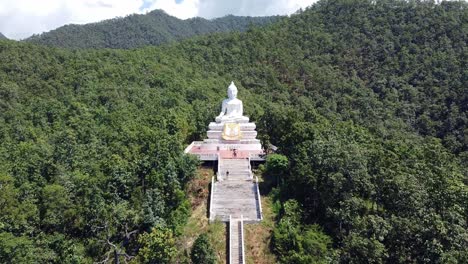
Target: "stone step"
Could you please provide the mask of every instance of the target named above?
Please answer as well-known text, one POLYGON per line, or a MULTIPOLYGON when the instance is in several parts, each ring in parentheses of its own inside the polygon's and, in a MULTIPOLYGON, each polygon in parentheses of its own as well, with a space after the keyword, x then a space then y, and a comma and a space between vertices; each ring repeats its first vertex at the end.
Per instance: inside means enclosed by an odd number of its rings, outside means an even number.
MULTIPOLYGON (((229 173, 229 175, 225 174, 222 176, 224 180, 241 181, 246 181, 251 180, 250 178, 250 174, 246 173, 245 174, 239 173, 229 173)), ((222 173, 221 175, 223 175, 222 173)))
POLYGON ((240 164, 242 165, 247 164, 248 166, 248 159, 224 159, 222 160, 223 164, 240 164))
POLYGON ((225 178, 222 180, 230 182, 245 181, 251 181, 253 180, 249 177, 251 176, 230 176, 225 178))
POLYGON ((250 172, 232 172, 230 170, 228 175, 226 172, 220 172, 220 176, 222 177, 223 181, 237 181, 241 182, 248 181, 252 181, 250 172))
POLYGON ((235 176, 250 176, 250 172, 235 172, 229 171, 229 173, 225 172, 221 172, 220 174, 223 178, 235 176))
POLYGON ((251 171, 246 167, 232 166, 222 166, 221 168, 220 166, 220 171, 230 171, 234 172, 235 171, 247 172, 251 171))
MULTIPOLYGON (((255 130, 256 127, 255 123, 251 122, 249 123, 241 123, 239 124, 241 131, 248 130, 255 130)), ((222 131, 224 128, 224 124, 222 123, 211 122, 208 126, 210 130, 217 130, 222 131)))
POLYGON ((223 174, 222 175, 228 174, 226 173, 229 172, 229 175, 233 175, 237 174, 242 175, 250 175, 250 171, 234 170, 222 170, 219 172, 223 174))
POLYGON ((230 159, 223 159, 223 162, 226 164, 241 164, 248 163, 248 159, 246 158, 240 158, 234 159, 236 158, 232 158, 230 159))
POLYGON ((238 193, 243 195, 235 195, 235 197, 239 196, 242 197, 246 194, 250 194, 255 195, 255 185, 256 184, 251 181, 232 181, 228 182, 222 181, 224 182, 216 182, 214 187, 215 191, 214 195, 220 192, 222 193, 231 192, 236 194, 238 193))
MULTIPOLYGON (((255 140, 257 136, 257 131, 241 131, 242 135, 239 139, 251 140, 255 140)), ((222 138, 222 131, 210 130, 211 131, 207 131, 207 135, 208 139, 216 139, 221 140, 222 138)))
POLYGON ((232 164, 224 165, 226 164, 221 164, 220 168, 222 169, 225 168, 235 169, 244 170, 249 170, 249 167, 248 166, 238 165, 232 164))
POLYGON ((255 198, 255 194, 253 192, 251 193, 247 192, 243 192, 235 190, 227 190, 223 191, 219 190, 215 190, 214 195, 213 193, 214 198, 218 199, 235 200, 243 200, 247 198, 255 198))
POLYGON ((229 191, 220 192, 219 190, 216 190, 214 194, 213 195, 215 199, 219 199, 219 201, 223 200, 223 199, 235 201, 240 200, 244 200, 247 198, 251 198, 255 199, 255 194, 245 192, 229 191))
POLYGON ((258 205, 256 195, 256 186, 254 182, 250 181, 224 181, 220 182, 215 182, 214 188, 212 208, 212 212, 215 218, 218 218, 223 221, 227 221, 230 215, 237 217, 244 216, 244 218, 251 220, 258 220, 258 205))
POLYGON ((244 171, 250 171, 250 169, 246 166, 237 166, 233 165, 225 166, 224 165, 220 167, 220 169, 225 171, 227 170, 231 170, 235 171, 233 170, 244 171))
POLYGON ((220 175, 224 178, 236 176, 240 177, 242 176, 246 176, 246 177, 250 176, 250 172, 235 172, 229 171, 229 173, 225 172, 221 172, 220 175))
POLYGON ((229 210, 233 209, 246 210, 254 209, 256 208, 256 204, 249 201, 241 200, 227 200, 228 199, 221 201, 222 200, 218 200, 214 206, 213 204, 213 208, 216 209, 216 208, 221 209, 225 208, 225 209, 229 210), (235 202, 235 204, 232 203, 235 202))
POLYGON ((222 160, 223 164, 248 164, 248 159, 246 158, 239 158, 237 159, 224 159, 222 160))

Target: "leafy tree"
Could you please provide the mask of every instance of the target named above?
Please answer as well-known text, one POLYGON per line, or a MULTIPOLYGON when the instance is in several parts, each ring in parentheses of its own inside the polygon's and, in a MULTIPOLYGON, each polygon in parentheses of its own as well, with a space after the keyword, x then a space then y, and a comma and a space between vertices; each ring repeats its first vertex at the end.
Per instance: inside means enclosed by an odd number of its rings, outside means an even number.
POLYGON ((190 255, 192 263, 197 264, 212 264, 216 263, 216 258, 213 247, 212 246, 206 234, 202 234, 198 236, 198 237, 195 241, 192 247, 191 253, 190 255))
POLYGON ((267 156, 266 161, 265 167, 266 169, 266 174, 276 178, 276 182, 279 183, 279 179, 284 177, 289 167, 289 162, 287 157, 283 155, 279 154, 271 154, 267 156))
POLYGON ((56 256, 53 251, 49 249, 43 250, 41 246, 36 244, 33 240, 25 236, 16 236, 10 233, 4 232, 0 232, 0 255, 1 259, 6 261, 6 263, 37 263, 37 261, 44 262, 54 262, 56 256))
POLYGON ((50 228, 54 228, 55 227, 61 230, 65 229, 67 224, 71 221, 73 214, 70 210, 71 206, 71 203, 69 195, 67 191, 63 186, 59 185, 48 185, 44 187, 42 196, 43 204, 42 212, 41 216, 42 220, 42 224, 50 228))
POLYGON ((152 229, 150 233, 145 233, 141 235, 138 240, 141 245, 141 247, 138 254, 138 258, 144 263, 171 263, 177 251, 175 247, 175 240, 173 234, 171 230, 163 227, 156 227, 152 229))
POLYGON ((278 224, 275 228, 273 234, 273 248, 278 255, 281 263, 327 263, 333 255, 331 248, 331 238, 322 232, 317 225, 307 226, 301 226, 301 215, 302 211, 299 204, 294 200, 290 200, 285 203, 283 208, 284 212, 278 224))

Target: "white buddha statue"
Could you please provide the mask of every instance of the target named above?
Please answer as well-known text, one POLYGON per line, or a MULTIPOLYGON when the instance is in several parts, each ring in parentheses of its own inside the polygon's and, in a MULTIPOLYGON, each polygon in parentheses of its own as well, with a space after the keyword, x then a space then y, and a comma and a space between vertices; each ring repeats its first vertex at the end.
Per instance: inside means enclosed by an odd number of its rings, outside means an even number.
POLYGON ((243 115, 243 104, 241 100, 237 99, 238 90, 232 81, 228 88, 228 99, 224 99, 222 103, 222 108, 221 113, 214 119, 218 123, 224 123, 228 122, 237 123, 245 123, 249 122, 249 118, 244 116, 243 115))

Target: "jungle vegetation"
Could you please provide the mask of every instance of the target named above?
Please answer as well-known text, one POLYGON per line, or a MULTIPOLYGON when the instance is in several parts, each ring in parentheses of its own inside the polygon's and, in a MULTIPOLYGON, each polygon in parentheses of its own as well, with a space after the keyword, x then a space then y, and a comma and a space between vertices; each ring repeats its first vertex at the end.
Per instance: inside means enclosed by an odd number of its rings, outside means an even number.
POLYGON ((205 136, 208 123, 215 117, 230 80, 235 81, 247 115, 256 123, 260 138, 266 147, 270 143, 278 147, 278 153, 265 164, 265 177, 273 176, 278 184, 269 193, 274 196, 278 217, 271 244, 281 263, 468 263, 468 168, 467 2, 449 2, 386 0, 382 1, 342 0, 323 0, 292 16, 263 27, 251 27, 246 32, 216 33, 157 47, 150 46, 132 50, 106 49, 65 49, 5 40, 0 42, 0 259, 10 263, 91 263, 95 261, 125 259, 138 263, 173 263, 175 254, 174 242, 191 211, 184 188, 195 172, 198 162, 192 157, 183 155, 184 145, 205 136))

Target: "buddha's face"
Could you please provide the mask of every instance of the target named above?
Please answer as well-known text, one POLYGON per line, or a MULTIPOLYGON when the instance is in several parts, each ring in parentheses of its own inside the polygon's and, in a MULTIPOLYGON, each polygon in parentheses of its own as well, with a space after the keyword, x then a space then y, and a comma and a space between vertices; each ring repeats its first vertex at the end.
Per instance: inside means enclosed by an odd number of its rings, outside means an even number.
POLYGON ((229 99, 235 99, 237 96, 237 92, 238 92, 236 87, 230 86, 228 88, 228 95, 229 99))

